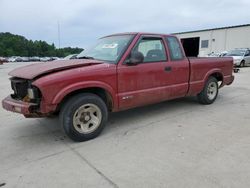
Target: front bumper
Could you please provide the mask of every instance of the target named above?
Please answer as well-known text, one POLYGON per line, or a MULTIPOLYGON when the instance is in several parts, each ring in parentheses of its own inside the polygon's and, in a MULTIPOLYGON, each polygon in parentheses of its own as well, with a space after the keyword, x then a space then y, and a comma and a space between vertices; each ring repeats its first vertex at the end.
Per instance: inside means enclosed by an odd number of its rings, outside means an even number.
POLYGON ((233 63, 235 67, 236 66, 240 66, 241 62, 239 61, 237 61, 233 63))
POLYGON ((10 97, 12 96, 10 96, 6 97, 3 101, 2 99, 2 107, 8 111, 10 111, 22 114, 26 116, 32 115, 34 110, 38 105, 34 103, 30 103, 17 100, 16 100, 12 98, 10 97))

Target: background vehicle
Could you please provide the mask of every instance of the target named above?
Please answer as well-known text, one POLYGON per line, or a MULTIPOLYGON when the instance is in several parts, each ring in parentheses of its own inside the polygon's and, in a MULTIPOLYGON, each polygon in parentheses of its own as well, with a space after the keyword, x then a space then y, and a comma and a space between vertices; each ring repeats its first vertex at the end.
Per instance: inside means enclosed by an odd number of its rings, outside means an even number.
POLYGON ((52 61, 57 60, 62 60, 62 58, 56 57, 51 57, 52 61))
POLYGON ((29 62, 29 58, 27 57, 21 57, 21 61, 24 62, 29 62))
POLYGON ((220 57, 220 53, 216 53, 213 52, 208 54, 207 53, 207 57, 220 57))
POLYGON ((104 127, 108 118, 108 113, 173 99, 188 96, 197 96, 199 102, 203 104, 211 104, 216 100, 218 93, 218 89, 233 82, 234 78, 232 74, 233 64, 233 59, 229 57, 223 58, 187 58, 179 41, 175 36, 143 33, 126 33, 122 34, 116 34, 101 38, 93 48, 84 51, 78 55, 78 59, 35 64, 35 65, 18 68, 10 72, 11 78, 11 85, 14 93, 6 98, 2 102, 3 107, 7 110, 20 113, 27 117, 48 116, 55 113, 59 113, 61 124, 66 134, 75 141, 82 141, 94 138, 100 134, 104 127))
POLYGON ((53 59, 49 57, 41 57, 40 60, 42 62, 52 61, 53 59))
POLYGON ((226 51, 222 51, 224 52, 216 53, 213 52, 208 54, 207 55, 206 57, 223 57, 229 52, 226 51))
POLYGON ((36 56, 32 56, 34 57, 29 57, 29 61, 40 61, 40 58, 36 56))
POLYGON ((250 65, 250 49, 246 48, 238 48, 240 49, 235 49, 228 52, 225 56, 229 57, 233 57, 234 61, 234 65, 237 66, 244 67, 246 65, 250 65))
POLYGON ((8 57, 8 62, 16 62, 16 59, 19 57, 13 56, 9 58, 8 57))
POLYGON ((224 51, 220 52, 220 55, 218 56, 222 57, 226 56, 227 53, 228 55, 228 51, 224 51))
POLYGON ((67 56, 62 59, 64 60, 77 59, 77 55, 79 54, 71 54, 67 56))
POLYGON ((7 58, 1 57, 0 58, 0 64, 2 64, 6 62, 8 62, 7 58))

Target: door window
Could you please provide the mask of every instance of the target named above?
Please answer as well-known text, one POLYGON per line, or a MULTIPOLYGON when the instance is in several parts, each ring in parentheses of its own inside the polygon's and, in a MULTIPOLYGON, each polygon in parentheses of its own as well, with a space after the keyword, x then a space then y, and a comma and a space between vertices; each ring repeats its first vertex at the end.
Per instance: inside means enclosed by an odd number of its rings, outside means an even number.
POLYGON ((166 53, 162 39, 158 38, 142 38, 134 49, 135 50, 142 53, 144 57, 144 61, 142 61, 146 63, 153 62, 158 62, 165 61, 167 60, 166 53))

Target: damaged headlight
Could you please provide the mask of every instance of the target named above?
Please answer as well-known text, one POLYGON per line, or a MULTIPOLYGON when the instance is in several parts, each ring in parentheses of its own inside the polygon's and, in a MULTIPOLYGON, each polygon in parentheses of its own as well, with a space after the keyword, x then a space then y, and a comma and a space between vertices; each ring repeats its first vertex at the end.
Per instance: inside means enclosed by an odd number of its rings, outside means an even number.
POLYGON ((32 100, 41 98, 41 93, 40 95, 39 89, 33 86, 31 88, 30 86, 27 90, 27 97, 32 100))
POLYGON ((33 88, 28 88, 27 93, 29 98, 31 99, 35 99, 35 92, 33 88))

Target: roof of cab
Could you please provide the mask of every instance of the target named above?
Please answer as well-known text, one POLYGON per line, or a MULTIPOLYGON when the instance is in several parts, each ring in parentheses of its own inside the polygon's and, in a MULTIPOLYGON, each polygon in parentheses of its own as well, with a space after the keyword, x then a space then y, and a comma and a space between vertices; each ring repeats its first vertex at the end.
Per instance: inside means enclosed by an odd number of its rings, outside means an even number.
POLYGON ((103 37, 107 37, 121 35, 150 35, 165 36, 175 36, 173 35, 168 34, 156 33, 142 32, 125 32, 123 33, 117 33, 105 36, 103 37))

